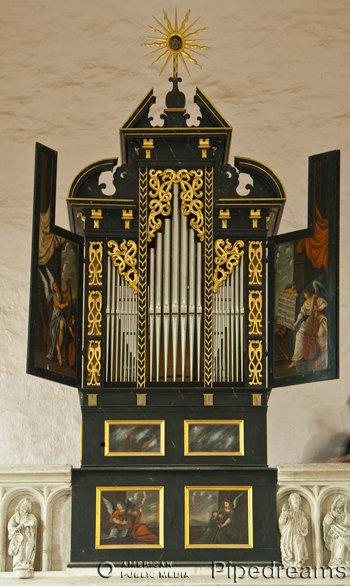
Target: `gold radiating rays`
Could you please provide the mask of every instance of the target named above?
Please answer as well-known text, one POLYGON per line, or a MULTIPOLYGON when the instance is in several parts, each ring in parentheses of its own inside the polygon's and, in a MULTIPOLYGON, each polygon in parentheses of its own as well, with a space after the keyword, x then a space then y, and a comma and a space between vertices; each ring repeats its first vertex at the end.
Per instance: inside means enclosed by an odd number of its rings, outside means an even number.
POLYGON ((153 47, 158 47, 147 54, 149 55, 153 53, 162 52, 152 64, 156 64, 164 58, 167 58, 160 72, 161 75, 172 56, 173 58, 173 74, 174 78, 178 78, 178 62, 179 57, 190 76, 190 73, 185 58, 193 63, 198 67, 201 67, 193 55, 199 55, 207 57, 198 51, 208 50, 210 47, 202 45, 197 45, 198 41, 202 42, 210 39, 201 39, 191 40, 191 38, 207 29, 209 27, 200 28, 191 33, 190 31, 199 19, 198 18, 186 28, 189 17, 191 11, 189 9, 179 29, 178 25, 177 10, 175 8, 175 24, 173 28, 165 10, 163 10, 166 27, 157 19, 153 16, 154 20, 158 23, 162 30, 149 26, 151 30, 160 35, 159 37, 144 37, 153 41, 141 44, 142 46, 153 47))

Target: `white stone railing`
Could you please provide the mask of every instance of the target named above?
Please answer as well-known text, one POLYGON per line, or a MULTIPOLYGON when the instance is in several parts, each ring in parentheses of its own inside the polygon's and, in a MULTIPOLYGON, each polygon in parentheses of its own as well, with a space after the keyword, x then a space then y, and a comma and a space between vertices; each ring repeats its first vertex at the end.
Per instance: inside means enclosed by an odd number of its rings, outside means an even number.
MULTIPOLYGON (((7 525, 17 505, 22 498, 27 497, 32 501, 32 512, 38 520, 37 551, 34 567, 35 571, 66 571, 70 553, 71 472, 70 466, 15 466, 0 468, 0 572, 12 572, 12 558, 8 553, 8 538, 7 525)), ((283 464, 278 466, 278 481, 277 502, 278 516, 280 516, 284 503, 288 506, 288 498, 294 492, 300 496, 300 508, 308 523, 308 532, 305 538, 308 554, 306 566, 328 566, 330 559, 330 552, 325 545, 322 525, 324 517, 330 510, 335 498, 339 495, 344 495, 346 503, 350 497, 350 464, 283 464)))

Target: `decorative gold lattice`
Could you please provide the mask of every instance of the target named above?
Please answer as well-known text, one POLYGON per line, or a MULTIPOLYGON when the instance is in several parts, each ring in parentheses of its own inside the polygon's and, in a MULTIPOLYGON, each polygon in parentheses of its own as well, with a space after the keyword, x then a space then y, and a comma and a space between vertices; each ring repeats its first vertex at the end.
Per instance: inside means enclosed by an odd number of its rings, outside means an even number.
POLYGON ((88 282, 89 286, 102 286, 102 270, 103 246, 102 242, 91 241, 89 245, 89 269, 88 282))
POLYGON ((249 262, 248 269, 248 273, 249 285, 262 285, 262 272, 263 268, 262 264, 263 252, 263 243, 260 241, 249 241, 248 254, 249 262))
POLYGON ((197 233, 200 240, 204 241, 204 220, 202 211, 204 203, 200 200, 203 196, 203 170, 194 170, 188 171, 183 169, 176 172, 170 169, 164 171, 151 169, 149 172, 149 180, 150 190, 149 195, 151 200, 149 204, 150 211, 148 222, 148 242, 153 239, 157 230, 161 228, 162 222, 159 216, 169 216, 171 212, 172 188, 174 183, 180 183, 181 213, 186 216, 191 214, 195 217, 190 219, 190 225, 197 233))
POLYGON ((88 340, 87 359, 87 373, 86 382, 87 386, 100 386, 101 368, 101 340, 88 340))
POLYGON ((241 258, 244 253, 243 249, 245 243, 241 240, 236 241, 235 243, 231 243, 227 238, 225 242, 223 239, 217 239, 214 244, 214 250, 216 255, 214 259, 216 266, 213 277, 214 284, 212 289, 216 293, 218 289, 227 278, 227 276, 232 274, 233 268, 239 264, 241 258))
POLYGON ((102 314, 102 291, 89 291, 88 296, 88 315, 87 332, 89 336, 101 336, 102 314))
POLYGON ((120 275, 124 277, 125 280, 134 291, 135 295, 138 291, 138 287, 139 277, 137 271, 137 260, 136 256, 137 252, 137 246, 135 241, 123 239, 122 243, 119 244, 113 240, 108 240, 108 247, 113 249, 107 253, 111 258, 113 265, 117 268, 120 275))
POLYGON ((262 335, 262 291, 252 290, 249 291, 248 304, 249 308, 248 323, 248 335, 262 335))
POLYGON ((204 350, 204 387, 210 387, 213 383, 213 328, 213 289, 212 285, 213 273, 213 169, 206 169, 205 172, 205 228, 206 232, 205 247, 205 295, 204 350))
POLYGON ((262 357, 262 340, 249 340, 248 353, 249 365, 248 369, 249 373, 249 385, 262 385, 262 376, 263 372, 262 357))
POLYGON ((147 172, 140 169, 139 174, 139 266, 138 305, 138 339, 137 362, 137 388, 144 388, 146 381, 146 302, 147 280, 147 172))

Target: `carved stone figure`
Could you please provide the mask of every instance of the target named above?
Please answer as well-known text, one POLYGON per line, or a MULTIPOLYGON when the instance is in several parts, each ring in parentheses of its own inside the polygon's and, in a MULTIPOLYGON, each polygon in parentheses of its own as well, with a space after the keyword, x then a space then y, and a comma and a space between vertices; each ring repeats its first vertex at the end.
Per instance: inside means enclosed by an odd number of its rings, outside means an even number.
POLYGON ((281 544, 282 562, 285 568, 291 566, 300 568, 303 567, 308 557, 308 552, 305 537, 308 532, 308 521, 304 513, 300 508, 301 496, 296 493, 291 493, 288 499, 289 507, 284 503, 279 519, 279 527, 281 535, 281 544))
POLYGON ((347 513, 346 508, 347 501, 346 497, 342 495, 338 495, 334 500, 329 511, 326 515, 323 521, 323 531, 326 548, 331 551, 331 557, 329 563, 329 567, 337 567, 345 565, 349 565, 350 537, 350 517, 347 513))
POLYGON ((29 498, 23 498, 15 508, 15 512, 8 523, 9 555, 13 556, 13 570, 18 578, 28 578, 34 576, 34 562, 36 550, 37 519, 31 512, 31 502, 29 498))

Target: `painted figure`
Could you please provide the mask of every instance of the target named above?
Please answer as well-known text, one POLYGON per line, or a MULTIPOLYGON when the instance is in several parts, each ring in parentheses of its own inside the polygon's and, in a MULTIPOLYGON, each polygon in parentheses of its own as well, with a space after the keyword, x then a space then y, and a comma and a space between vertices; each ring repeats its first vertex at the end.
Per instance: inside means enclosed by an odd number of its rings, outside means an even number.
POLYGON ((23 498, 15 508, 15 512, 8 523, 9 555, 13 556, 13 571, 17 573, 19 577, 31 577, 33 574, 34 562, 36 550, 36 543, 37 521, 36 517, 31 512, 31 501, 27 498, 23 498))
POLYGON ((321 312, 327 307, 327 303, 324 298, 319 297, 319 291, 314 292, 314 287, 307 287, 303 294, 305 299, 293 328, 296 329, 300 322, 300 326, 296 334, 294 353, 292 357, 292 361, 288 368, 294 368, 299 360, 314 360, 313 370, 317 370, 326 366, 327 354, 327 319, 321 312))
POLYGON ((39 270, 44 287, 49 316, 49 328, 52 344, 46 358, 53 361, 56 348, 57 354, 57 358, 60 366, 62 366, 62 358, 61 351, 66 330, 66 321, 62 310, 68 306, 68 301, 63 302, 62 295, 58 286, 48 268, 45 267, 51 287, 51 292, 47 280, 41 271, 39 270))
POLYGON ((347 513, 346 508, 346 498, 342 495, 338 495, 334 500, 331 506, 331 510, 328 512, 323 521, 323 531, 325 544, 327 548, 331 553, 331 557, 329 563, 329 567, 337 567, 349 564, 350 538, 350 517, 347 513))
MULTIPOLYGON (((139 523, 142 515, 141 511, 137 510, 130 500, 117 502, 117 509, 111 514, 110 521, 113 525, 110 532, 109 539, 114 538, 120 539, 126 542, 133 541, 144 543, 151 543, 158 544, 159 542, 158 537, 151 532, 146 525, 139 523)), ((113 510, 112 503, 103 497, 101 498, 109 511, 113 510)))
POLYGON ((282 562, 285 568, 290 566, 302 568, 308 557, 308 552, 305 537, 308 532, 308 521, 304 513, 300 508, 301 498, 299 494, 295 493, 291 493, 288 498, 289 508, 284 503, 279 519, 279 527, 281 535, 281 544, 282 562))
POLYGON ((196 542, 198 543, 202 543, 207 544, 212 542, 214 535, 217 531, 218 524, 219 522, 218 511, 213 511, 207 527, 204 533, 201 538, 196 542))

